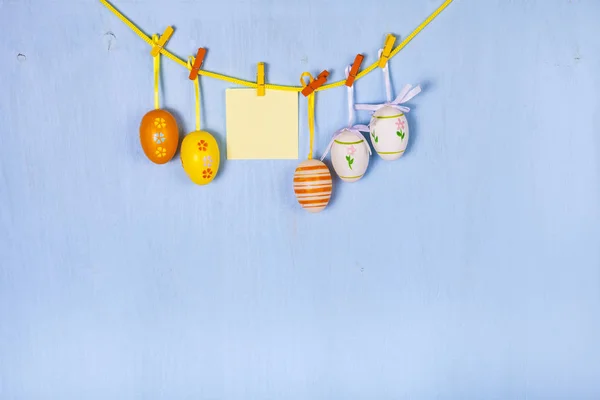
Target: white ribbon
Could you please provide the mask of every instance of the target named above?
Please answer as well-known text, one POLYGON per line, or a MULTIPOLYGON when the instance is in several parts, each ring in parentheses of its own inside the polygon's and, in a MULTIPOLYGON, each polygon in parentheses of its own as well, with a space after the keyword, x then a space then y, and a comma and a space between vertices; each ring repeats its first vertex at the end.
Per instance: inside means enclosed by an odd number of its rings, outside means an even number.
POLYGON ((418 85, 414 87, 408 83, 402 90, 398 96, 392 101, 387 102, 382 104, 371 105, 367 104, 357 104, 355 107, 356 110, 366 110, 370 111, 375 112, 383 107, 388 106, 398 109, 401 113, 406 113, 410 111, 409 107, 401 105, 409 101, 414 97, 421 92, 421 87, 418 85))
MULTIPOLYGON (((387 101, 388 103, 392 101, 392 91, 390 75, 389 68, 389 60, 382 69, 384 76, 385 85, 386 91, 386 95, 387 101)), ((383 54, 383 49, 380 49, 378 53, 378 58, 381 58, 382 52, 383 54)))
MULTIPOLYGON (((360 139, 366 141, 365 137, 362 135, 361 131, 366 132, 370 132, 369 127, 362 125, 356 125, 352 126, 354 119, 354 91, 352 84, 348 89, 348 100, 349 120, 347 128, 343 128, 335 132, 324 153, 321 158, 321 162, 329 152, 333 144, 338 136, 345 131, 349 131, 355 135, 360 139)), ((351 66, 347 66, 345 70, 346 79, 348 78, 351 66)), ((370 155, 371 153, 370 146, 366 145, 370 155)))
MULTIPOLYGON (((349 115, 349 119, 348 126, 351 127, 354 121, 354 86, 353 84, 347 88, 348 92, 347 91, 347 95, 349 115)), ((345 74, 347 80, 348 79, 351 68, 351 66, 347 66, 345 70, 345 74)))
MULTIPOLYGON (((389 61, 382 69, 384 74, 387 102, 382 104, 373 105, 363 104, 359 104, 355 106, 355 110, 366 110, 375 112, 383 107, 388 106, 392 107, 403 113, 409 112, 411 108, 401 105, 402 104, 407 102, 421 92, 421 87, 418 85, 413 87, 409 84, 405 85, 399 95, 392 102, 392 90, 388 64, 389 66, 389 61)), ((379 49, 379 57, 381 57, 382 49, 379 49)))

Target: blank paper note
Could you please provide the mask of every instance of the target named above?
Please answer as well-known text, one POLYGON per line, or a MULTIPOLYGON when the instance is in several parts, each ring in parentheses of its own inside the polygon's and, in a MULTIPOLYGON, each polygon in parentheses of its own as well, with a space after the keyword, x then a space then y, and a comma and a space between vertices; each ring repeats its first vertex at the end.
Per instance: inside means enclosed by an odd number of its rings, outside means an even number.
POLYGON ((227 159, 298 159, 298 93, 294 92, 267 90, 265 96, 257 96, 257 89, 226 89, 226 133, 227 159))

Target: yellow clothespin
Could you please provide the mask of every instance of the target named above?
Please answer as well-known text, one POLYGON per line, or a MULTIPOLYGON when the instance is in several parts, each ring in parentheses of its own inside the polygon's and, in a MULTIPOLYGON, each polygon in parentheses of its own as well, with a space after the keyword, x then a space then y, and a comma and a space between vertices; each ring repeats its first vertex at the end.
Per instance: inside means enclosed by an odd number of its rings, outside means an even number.
POLYGON ((396 38, 393 34, 388 34, 386 38, 383 50, 380 58, 378 66, 381 68, 385 67, 388 61, 395 42, 396 38))
POLYGON ((265 96, 265 66, 264 62, 259 62, 257 68, 257 95, 260 96, 265 96))
POLYGON ((163 48, 166 43, 169 39, 173 33, 174 30, 173 30, 172 26, 168 26, 160 37, 157 45, 154 46, 151 51, 151 55, 155 57, 159 54, 161 48, 163 48))

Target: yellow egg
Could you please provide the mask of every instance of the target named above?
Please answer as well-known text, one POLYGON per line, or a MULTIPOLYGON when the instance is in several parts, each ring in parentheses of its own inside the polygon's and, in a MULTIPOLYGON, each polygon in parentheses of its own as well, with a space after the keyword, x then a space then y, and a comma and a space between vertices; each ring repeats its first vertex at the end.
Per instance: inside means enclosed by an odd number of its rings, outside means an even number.
POLYGON ((205 131, 195 131, 190 133, 185 137, 181 146, 180 156, 183 168, 193 182, 199 185, 204 185, 210 183, 214 178, 218 172, 220 160, 220 152, 215 138, 209 133, 205 131))

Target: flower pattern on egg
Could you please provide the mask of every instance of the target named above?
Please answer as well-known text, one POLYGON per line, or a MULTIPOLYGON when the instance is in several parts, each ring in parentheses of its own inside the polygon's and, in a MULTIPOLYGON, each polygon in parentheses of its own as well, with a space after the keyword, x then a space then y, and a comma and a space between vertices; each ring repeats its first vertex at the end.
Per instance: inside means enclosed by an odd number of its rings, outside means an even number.
POLYGON ((158 158, 162 158, 162 157, 166 156, 167 151, 165 147, 160 146, 156 149, 155 154, 158 158))
POLYGON ((404 129, 405 127, 405 123, 403 119, 402 118, 398 118, 398 119, 396 122, 397 130, 396 132, 397 136, 401 138, 402 141, 405 137, 404 129))
POLYGON ((211 156, 209 155, 203 157, 203 166, 206 167, 211 167, 212 165, 213 160, 211 156))
POLYGON ((347 147, 347 153, 346 157, 345 157, 348 164, 349 169, 352 170, 352 165, 354 162, 354 157, 353 157, 356 152, 356 149, 354 145, 350 145, 352 146, 347 147))
POLYGON ((198 143, 198 147, 199 151, 206 151, 208 147, 208 143, 204 140, 200 140, 198 143))
POLYGON ((165 128, 166 126, 166 122, 164 118, 158 117, 156 119, 155 117, 154 123, 155 127, 160 128, 165 128))
POLYGON ((160 144, 164 143, 166 140, 164 133, 160 132, 158 132, 153 134, 153 139, 155 143, 160 144))
POLYGON ((376 133, 374 129, 371 133, 371 136, 374 142, 377 143, 378 143, 378 135, 377 137, 376 133))
POLYGON ((203 170, 202 174, 204 179, 208 179, 212 177, 213 172, 211 168, 206 168, 208 169, 203 170))

